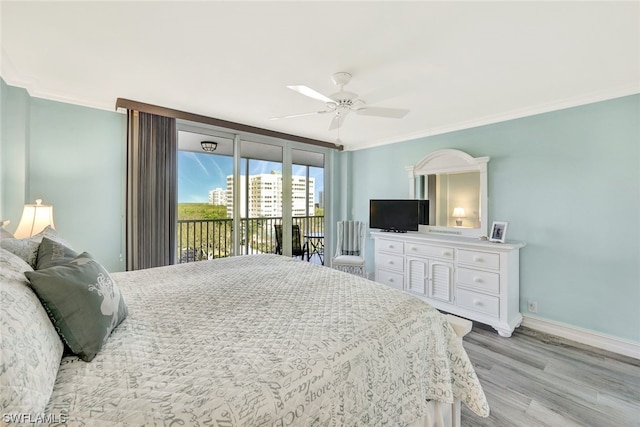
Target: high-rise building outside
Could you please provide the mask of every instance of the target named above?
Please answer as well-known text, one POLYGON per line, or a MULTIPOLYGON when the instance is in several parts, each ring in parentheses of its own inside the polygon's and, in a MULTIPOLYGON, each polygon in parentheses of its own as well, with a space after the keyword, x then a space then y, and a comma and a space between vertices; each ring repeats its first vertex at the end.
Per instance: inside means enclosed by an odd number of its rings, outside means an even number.
MULTIPOLYGON (((282 173, 272 171, 270 174, 260 174, 240 177, 240 218, 247 218, 246 194, 249 193, 248 204, 248 214, 249 218, 270 217, 282 217, 282 173), (248 179, 248 189, 247 188, 247 177, 248 179)), ((307 202, 307 178, 303 176, 292 176, 292 216, 307 216, 307 208, 310 216, 314 216, 314 210, 315 178, 309 178, 308 187, 309 198, 307 202)), ((227 180, 227 216, 233 218, 233 175, 228 175, 227 180)))
POLYGON ((227 205, 227 201, 226 190, 220 188, 216 188, 216 189, 209 191, 208 200, 209 204, 214 205, 226 206, 227 205))

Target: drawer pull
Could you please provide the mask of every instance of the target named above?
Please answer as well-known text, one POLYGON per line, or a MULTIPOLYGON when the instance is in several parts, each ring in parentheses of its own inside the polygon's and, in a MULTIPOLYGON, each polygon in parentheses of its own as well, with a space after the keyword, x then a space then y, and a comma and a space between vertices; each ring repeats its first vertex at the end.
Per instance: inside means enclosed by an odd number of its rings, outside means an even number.
POLYGON ((442 254, 444 256, 449 256, 452 254, 448 251, 443 251, 442 254))
POLYGON ((473 259, 474 262, 481 262, 483 261, 482 257, 478 256, 474 256, 473 259))
POLYGON ((389 283, 393 283, 395 281, 391 278, 389 278, 388 281, 389 283))
POLYGON ((396 247, 393 245, 388 245, 388 248, 391 249, 392 249, 396 247))
POLYGON ((482 278, 475 276, 474 275, 473 281, 476 283, 482 283, 482 278))
POLYGON ((473 299, 473 305, 477 306, 481 306, 483 305, 482 301, 481 301, 477 299, 473 299))
POLYGON ((388 264, 393 265, 394 263, 391 259, 390 261, 389 259, 388 264))

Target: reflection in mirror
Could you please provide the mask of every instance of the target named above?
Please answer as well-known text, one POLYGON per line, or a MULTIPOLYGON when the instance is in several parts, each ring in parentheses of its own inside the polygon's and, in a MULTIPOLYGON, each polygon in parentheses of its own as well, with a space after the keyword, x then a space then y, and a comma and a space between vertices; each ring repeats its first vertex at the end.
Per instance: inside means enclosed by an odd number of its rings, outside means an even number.
POLYGON ((434 226, 476 228, 480 228, 480 172, 467 172, 463 173, 433 174, 427 176, 427 184, 424 188, 423 198, 430 200, 429 224, 434 226))

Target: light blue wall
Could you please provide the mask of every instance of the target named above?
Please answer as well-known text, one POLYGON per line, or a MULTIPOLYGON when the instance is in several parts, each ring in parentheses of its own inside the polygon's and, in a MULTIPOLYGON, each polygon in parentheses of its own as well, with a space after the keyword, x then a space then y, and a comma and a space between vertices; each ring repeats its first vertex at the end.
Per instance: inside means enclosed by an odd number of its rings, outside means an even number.
POLYGON ((12 221, 10 230, 17 228, 23 203, 33 203, 36 198, 42 198, 45 203, 54 205, 54 217, 56 228, 77 251, 88 251, 110 271, 124 270, 124 264, 120 257, 123 252, 123 229, 126 125, 126 116, 115 112, 110 112, 30 97, 23 89, 7 86, 2 82, 2 124, 11 127, 10 131, 2 133, 2 214, 12 221))
MULTIPOLYGON (((509 220, 508 239, 525 241, 528 245, 521 251, 521 310, 526 313, 526 299, 536 299, 540 317, 640 342, 640 101, 637 95, 556 112, 375 148, 336 154, 332 187, 335 218, 368 220, 368 202, 370 198, 408 197, 408 179, 405 166, 415 164, 430 152, 445 148, 456 148, 475 156, 489 156, 489 220, 509 220)), ((23 89, 7 86, 0 78, 2 140, 0 146, 2 202, 0 214, 16 226, 24 203, 39 197, 54 205, 55 225, 77 250, 89 251, 111 271, 122 270, 125 157, 126 117, 120 114, 32 98, 23 89)), ((373 267, 373 241, 367 241, 368 269, 373 267)))
POLYGON ((7 86, 4 81, 0 78, 0 93, 1 117, 0 122, 2 147, 0 151, 1 185, 2 196, 0 200, 0 220, 10 219, 11 223, 7 226, 8 230, 15 231, 22 213, 22 208, 25 201, 25 193, 27 184, 26 163, 27 143, 28 139, 30 98, 26 90, 7 86))
MULTIPOLYGON (((348 198, 353 204, 353 219, 368 221, 368 201, 372 198, 408 198, 409 181, 404 167, 416 163, 430 152, 445 148, 460 149, 474 156, 490 156, 488 167, 489 197, 489 224, 494 220, 509 221, 507 240, 523 240, 528 244, 521 252, 521 312, 526 313, 526 300, 531 299, 538 301, 538 316, 634 341, 640 341, 640 94, 555 112, 350 153, 349 169, 352 181, 348 198)), ((367 242, 367 269, 373 270, 373 240, 367 242)))

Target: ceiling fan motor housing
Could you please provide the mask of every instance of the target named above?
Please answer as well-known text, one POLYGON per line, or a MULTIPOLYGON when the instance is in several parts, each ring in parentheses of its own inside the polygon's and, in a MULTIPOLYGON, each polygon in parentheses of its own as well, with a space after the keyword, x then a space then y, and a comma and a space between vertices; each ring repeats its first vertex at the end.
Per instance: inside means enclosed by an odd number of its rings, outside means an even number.
POLYGON ((354 104, 358 99, 358 95, 352 92, 345 91, 341 91, 330 95, 330 98, 334 100, 334 102, 326 103, 327 108, 331 110, 336 112, 336 114, 347 114, 354 104))

